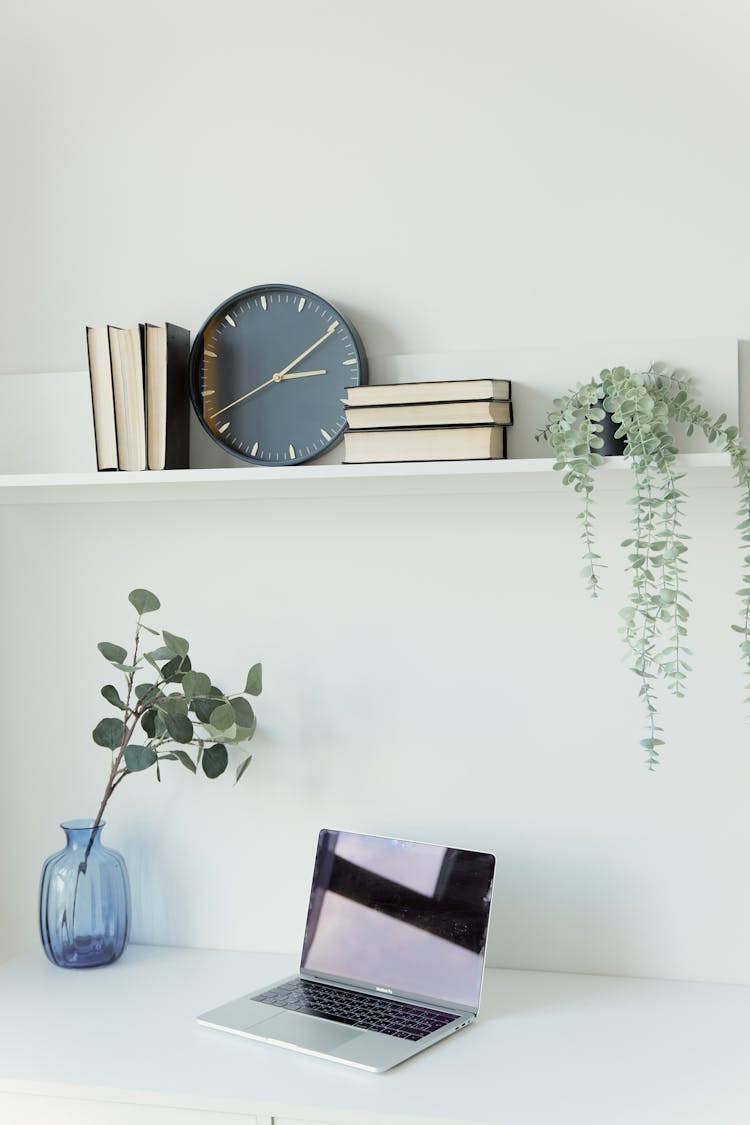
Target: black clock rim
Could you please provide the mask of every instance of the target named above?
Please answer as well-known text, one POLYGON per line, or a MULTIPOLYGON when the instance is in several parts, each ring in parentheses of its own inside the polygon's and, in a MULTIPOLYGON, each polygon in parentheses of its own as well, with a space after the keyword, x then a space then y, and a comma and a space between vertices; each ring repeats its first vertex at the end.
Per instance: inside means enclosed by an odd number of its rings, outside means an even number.
POLYGON ((188 378, 190 399, 195 414, 202 428, 219 447, 233 457, 256 467, 280 469, 295 465, 306 464, 319 459, 342 440, 347 428, 345 424, 341 432, 321 449, 314 458, 300 457, 280 463, 264 462, 247 454, 239 453, 214 434, 203 418, 203 401, 197 383, 202 371, 204 333, 215 318, 225 310, 240 301, 270 290, 295 293, 321 302, 333 311, 351 335, 357 354, 359 378, 357 385, 366 385, 369 380, 368 361, 361 338, 353 325, 344 314, 328 300, 315 293, 300 286, 270 282, 241 290, 223 300, 207 317, 194 339, 189 355, 188 378))

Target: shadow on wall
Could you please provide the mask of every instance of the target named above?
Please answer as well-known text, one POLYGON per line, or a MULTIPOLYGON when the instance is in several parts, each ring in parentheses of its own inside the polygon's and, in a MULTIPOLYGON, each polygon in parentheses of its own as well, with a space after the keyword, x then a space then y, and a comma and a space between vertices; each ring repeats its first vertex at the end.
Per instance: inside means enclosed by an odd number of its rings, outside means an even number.
POLYGON ((491 966, 570 972, 637 975, 642 968, 643 925, 626 904, 632 900, 627 890, 635 885, 625 869, 613 873, 612 856, 578 865, 558 865, 510 852, 505 854, 498 848, 487 964, 491 966), (550 958, 550 931, 554 933, 554 964, 550 958))

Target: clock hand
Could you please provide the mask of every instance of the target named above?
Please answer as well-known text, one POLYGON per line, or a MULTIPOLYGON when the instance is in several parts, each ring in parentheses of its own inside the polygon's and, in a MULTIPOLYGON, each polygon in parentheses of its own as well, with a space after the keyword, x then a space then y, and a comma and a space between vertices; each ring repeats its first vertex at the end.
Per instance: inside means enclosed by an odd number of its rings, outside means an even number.
POLYGON ((278 373, 280 379, 286 377, 288 372, 311 353, 314 350, 327 339, 328 339, 339 325, 339 321, 335 320, 323 335, 305 351, 285 367, 282 371, 278 373))
POLYGON ((211 421, 227 410, 248 398, 278 380, 277 374, 264 383, 256 387, 251 391, 223 407, 210 416, 211 421))
POLYGON ((327 373, 326 369, 289 373, 277 373, 273 375, 271 379, 260 385, 231 403, 223 407, 210 416, 211 421, 227 410, 255 394, 256 393, 275 382, 287 381, 287 379, 300 378, 312 376, 323 375, 327 373))

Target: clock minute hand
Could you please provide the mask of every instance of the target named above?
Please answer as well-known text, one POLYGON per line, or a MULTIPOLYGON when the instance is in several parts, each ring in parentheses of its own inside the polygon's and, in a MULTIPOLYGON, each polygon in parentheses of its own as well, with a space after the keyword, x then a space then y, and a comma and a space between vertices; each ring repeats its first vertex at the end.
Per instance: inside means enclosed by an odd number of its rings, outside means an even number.
POLYGON ((280 372, 278 374, 279 379, 285 378, 292 369, 305 358, 329 337, 339 325, 339 320, 332 323, 324 334, 306 350, 297 357, 280 372))
POLYGON ((275 374, 273 377, 244 395, 223 407, 211 415, 209 419, 213 420, 227 410, 248 398, 279 379, 275 374))

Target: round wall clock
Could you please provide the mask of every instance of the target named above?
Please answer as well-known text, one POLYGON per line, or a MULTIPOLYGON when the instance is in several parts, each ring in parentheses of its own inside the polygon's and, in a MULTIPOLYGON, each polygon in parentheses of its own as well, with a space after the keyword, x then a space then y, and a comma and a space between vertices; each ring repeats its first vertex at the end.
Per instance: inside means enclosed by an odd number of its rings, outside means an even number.
POLYGON ((348 387, 368 382, 366 353, 354 328, 329 302, 306 290, 286 285, 264 285, 244 290, 225 300, 208 318, 194 341, 190 356, 189 375, 191 402, 204 429, 224 450, 254 465, 287 465, 303 463, 320 456, 340 439, 346 426, 344 408, 348 387))

